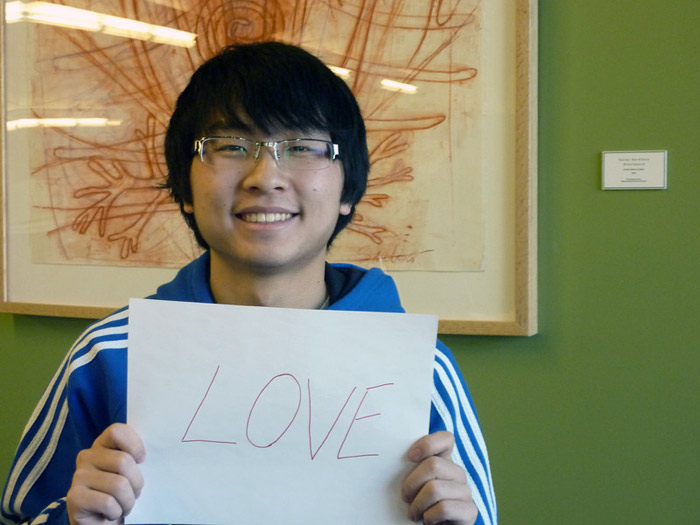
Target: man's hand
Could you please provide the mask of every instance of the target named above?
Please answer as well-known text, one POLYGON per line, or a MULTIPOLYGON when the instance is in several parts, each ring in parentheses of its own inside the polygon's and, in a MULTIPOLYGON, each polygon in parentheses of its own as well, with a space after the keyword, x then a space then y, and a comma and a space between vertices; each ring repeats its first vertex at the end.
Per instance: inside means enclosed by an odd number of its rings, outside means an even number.
POLYGON ((103 525, 114 522, 123 522, 123 517, 130 512, 143 487, 143 478, 138 466, 145 458, 145 451, 142 441, 135 431, 128 425, 117 423, 108 427, 95 441, 90 449, 82 450, 77 456, 76 467, 71 486, 66 498, 69 521, 71 525, 103 525))
POLYGON ((415 442, 408 452, 409 459, 418 464, 406 478, 402 487, 402 498, 409 506, 409 518, 415 521, 422 521, 426 524, 446 523, 464 525, 473 525, 478 515, 478 511, 473 501, 471 491, 467 483, 465 470, 451 460, 451 455, 454 444, 454 436, 446 430, 427 435, 415 442))

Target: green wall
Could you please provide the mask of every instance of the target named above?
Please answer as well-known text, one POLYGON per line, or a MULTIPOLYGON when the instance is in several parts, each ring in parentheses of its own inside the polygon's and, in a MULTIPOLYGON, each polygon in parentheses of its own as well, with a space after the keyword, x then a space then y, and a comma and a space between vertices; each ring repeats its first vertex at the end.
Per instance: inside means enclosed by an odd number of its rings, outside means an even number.
MULTIPOLYGON (((700 524, 700 203, 700 66, 700 0, 540 0, 540 104, 539 237, 540 333, 530 338, 446 336, 461 363, 478 407, 489 447, 502 524, 557 524, 700 524), (605 192, 600 190, 600 155, 603 150, 668 149, 669 190, 605 192)), ((0 315, 0 476, 5 477, 19 434, 41 391, 85 321, 0 315)))

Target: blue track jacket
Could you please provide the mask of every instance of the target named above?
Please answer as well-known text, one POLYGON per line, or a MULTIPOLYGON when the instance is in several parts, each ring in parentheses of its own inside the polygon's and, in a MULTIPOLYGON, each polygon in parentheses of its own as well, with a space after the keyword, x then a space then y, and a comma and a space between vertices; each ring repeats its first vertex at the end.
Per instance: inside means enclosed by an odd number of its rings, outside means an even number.
MULTIPOLYGON (((68 524, 65 500, 74 473, 76 456, 79 451, 90 447, 95 439, 113 422, 126 422, 126 395, 128 308, 124 308, 93 324, 78 338, 45 391, 25 428, 2 498, 0 519, 3 524, 33 523, 68 524)), ((497 511, 487 451, 472 400, 456 363, 449 349, 438 341, 436 347, 432 401, 430 419, 430 432, 447 429, 457 438, 452 460, 465 468, 474 499, 479 511, 478 524, 488 525, 497 523, 497 511)), ((362 270, 352 265, 333 265, 339 271, 362 271, 363 275, 348 293, 329 306, 331 310, 389 312, 404 312, 393 279, 378 269, 362 270)), ((159 287, 153 299, 208 303, 214 302, 208 285, 209 255, 205 254, 181 269, 172 281, 159 287)))

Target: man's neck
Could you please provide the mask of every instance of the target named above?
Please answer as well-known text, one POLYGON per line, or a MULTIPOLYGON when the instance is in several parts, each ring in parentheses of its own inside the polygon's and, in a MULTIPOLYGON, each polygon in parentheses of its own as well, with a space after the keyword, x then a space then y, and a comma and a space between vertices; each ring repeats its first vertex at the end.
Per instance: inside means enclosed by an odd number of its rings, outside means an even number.
POLYGON ((288 270, 283 273, 272 271, 258 271, 235 268, 212 252, 211 256, 210 285, 216 303, 252 306, 266 306, 288 308, 314 309, 322 306, 327 298, 325 279, 325 260, 315 261, 298 269, 288 270))

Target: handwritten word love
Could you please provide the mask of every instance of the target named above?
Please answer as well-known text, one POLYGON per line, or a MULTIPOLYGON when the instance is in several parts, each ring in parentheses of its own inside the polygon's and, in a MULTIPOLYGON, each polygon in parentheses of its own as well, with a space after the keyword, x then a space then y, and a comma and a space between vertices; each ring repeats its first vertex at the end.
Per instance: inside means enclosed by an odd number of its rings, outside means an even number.
MULTIPOLYGON (((249 411, 245 427, 246 441, 254 447, 263 449, 274 446, 289 431, 296 419, 301 409, 303 395, 302 386, 298 379, 291 373, 282 373, 274 376, 266 383, 258 393, 249 411), (281 431, 275 438, 268 441, 262 442, 255 438, 254 425, 254 413, 266 402, 263 394, 274 385, 284 387, 283 382, 288 384, 285 390, 292 391, 292 396, 296 396, 297 405, 288 421, 282 420, 280 425, 281 431)), ((380 416, 381 413, 360 415, 360 411, 370 393, 384 387, 391 386, 395 383, 385 383, 366 387, 362 393, 336 455, 337 460, 379 456, 375 453, 371 453, 351 455, 343 455, 343 449, 356 422, 380 416)), ((314 450, 312 435, 312 398, 311 379, 306 379, 306 389, 308 401, 308 438, 310 459, 314 460, 319 452, 326 442, 349 405, 359 387, 353 387, 320 444, 314 450)), ((182 444, 198 442, 233 445, 239 444, 235 441, 228 441, 204 439, 188 439, 189 432, 209 394, 220 370, 218 365, 202 399, 189 423, 181 440, 182 444)))

